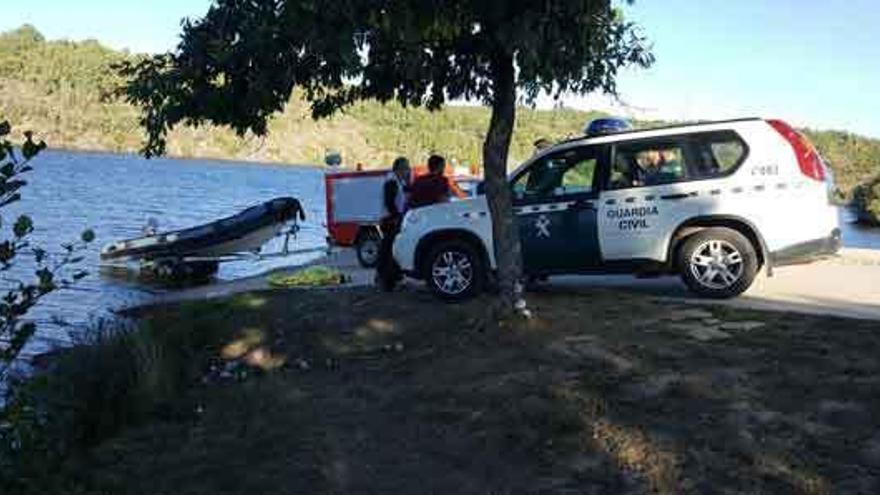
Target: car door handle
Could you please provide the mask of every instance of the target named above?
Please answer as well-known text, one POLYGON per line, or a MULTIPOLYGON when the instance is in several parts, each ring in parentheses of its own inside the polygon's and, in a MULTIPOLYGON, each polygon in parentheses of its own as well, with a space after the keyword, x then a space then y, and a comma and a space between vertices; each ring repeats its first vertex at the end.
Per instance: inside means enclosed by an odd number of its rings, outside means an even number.
POLYGON ((665 195, 661 196, 661 200, 674 200, 685 199, 690 197, 694 197, 698 196, 696 192, 691 192, 689 193, 684 193, 665 195))

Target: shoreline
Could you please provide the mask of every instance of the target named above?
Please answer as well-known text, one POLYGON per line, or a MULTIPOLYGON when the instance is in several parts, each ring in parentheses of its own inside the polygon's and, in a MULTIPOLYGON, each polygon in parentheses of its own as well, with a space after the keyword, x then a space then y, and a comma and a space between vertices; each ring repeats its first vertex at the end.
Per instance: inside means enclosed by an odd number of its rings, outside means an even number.
MULTIPOLYGON (((147 158, 136 152, 93 149, 86 149, 57 147, 51 146, 44 151, 50 153, 61 153, 91 155, 108 155, 143 160, 147 162, 164 160, 214 162, 219 162, 223 164, 247 166, 255 166, 286 167, 302 169, 312 169, 318 171, 323 171, 331 169, 325 165, 315 164, 297 163, 278 161, 263 161, 243 159, 217 158, 201 156, 185 156, 168 154, 162 156, 147 158)), ((338 170, 347 170, 346 166, 340 166, 338 170)))
MULTIPOLYGON (((539 287, 531 296, 544 292, 569 293, 597 290, 617 290, 633 294, 641 294, 653 299, 669 299, 689 304, 810 315, 880 321, 880 286, 872 293, 868 290, 880 281, 880 249, 843 248, 838 256, 806 265, 779 268, 774 276, 769 278, 760 273, 752 288, 740 297, 729 300, 716 301, 696 298, 682 287, 677 276, 672 276, 651 280, 645 280, 625 275, 561 276, 539 287), (824 292, 825 282, 832 280, 836 273, 850 281, 847 290, 832 295, 824 292)), ((337 248, 305 264, 272 269, 257 275, 163 294, 148 303, 119 309, 120 314, 182 303, 215 301, 251 293, 278 290, 269 286, 268 277, 274 274, 291 274, 309 267, 324 265, 342 272, 350 282, 332 289, 369 288, 373 286, 373 270, 360 267, 352 249, 337 248)), ((422 283, 405 280, 402 285, 407 292, 422 292, 422 283)))

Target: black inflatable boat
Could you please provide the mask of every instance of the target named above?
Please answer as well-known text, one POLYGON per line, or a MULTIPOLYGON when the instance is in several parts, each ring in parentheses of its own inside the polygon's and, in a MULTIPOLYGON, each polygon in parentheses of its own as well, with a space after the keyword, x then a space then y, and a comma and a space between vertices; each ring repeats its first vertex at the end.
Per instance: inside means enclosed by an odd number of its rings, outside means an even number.
POLYGON ((146 261, 169 259, 183 259, 189 257, 205 258, 216 257, 238 253, 258 251, 268 240, 280 234, 287 222, 305 219, 300 201, 290 197, 281 197, 247 209, 235 215, 206 224, 181 230, 159 233, 113 243, 103 248, 100 259, 107 261, 139 260, 146 261))

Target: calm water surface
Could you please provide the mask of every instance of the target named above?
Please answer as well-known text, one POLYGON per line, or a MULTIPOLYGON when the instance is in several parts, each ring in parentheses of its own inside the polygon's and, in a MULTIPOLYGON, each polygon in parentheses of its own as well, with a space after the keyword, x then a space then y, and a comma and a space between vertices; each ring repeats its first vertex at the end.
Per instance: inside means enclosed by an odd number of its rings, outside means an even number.
MULTIPOLYGON (((93 228, 98 238, 86 254, 84 265, 91 274, 73 289, 50 294, 33 313, 41 325, 40 343, 35 346, 38 350, 53 341, 66 341, 69 332, 54 320, 61 319, 76 327, 107 315, 114 308, 146 302, 158 291, 171 290, 145 286, 118 276, 110 276, 99 271, 99 250, 104 244, 124 238, 139 236, 149 218, 157 218, 161 229, 176 229, 210 221, 278 196, 294 196, 302 201, 308 216, 292 248, 322 247, 325 241, 323 171, 317 168, 235 163, 207 160, 144 159, 129 155, 48 151, 38 157, 21 201, 3 213, 4 219, 11 219, 18 212, 28 212, 37 224, 33 239, 49 250, 59 251, 61 243, 76 239, 84 228, 93 228)), ((274 267, 306 262, 308 257, 292 257, 269 261, 228 263, 221 266, 217 279, 226 280, 258 274, 274 267)), ((861 228, 852 224, 846 213, 841 212, 845 246, 880 249, 880 229, 861 228)), ((280 241, 268 250, 279 248, 280 241)))

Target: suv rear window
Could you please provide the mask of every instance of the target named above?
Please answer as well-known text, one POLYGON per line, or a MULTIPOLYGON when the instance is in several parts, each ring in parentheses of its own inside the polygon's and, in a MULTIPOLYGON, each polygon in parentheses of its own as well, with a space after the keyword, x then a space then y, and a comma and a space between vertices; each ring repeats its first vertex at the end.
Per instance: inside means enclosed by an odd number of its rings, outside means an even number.
POLYGON ((748 153, 748 148, 741 138, 733 131, 717 131, 715 132, 691 133, 675 136, 619 144, 615 147, 608 185, 609 190, 616 190, 637 187, 670 184, 692 180, 707 179, 722 177, 734 171, 745 159, 748 153))

